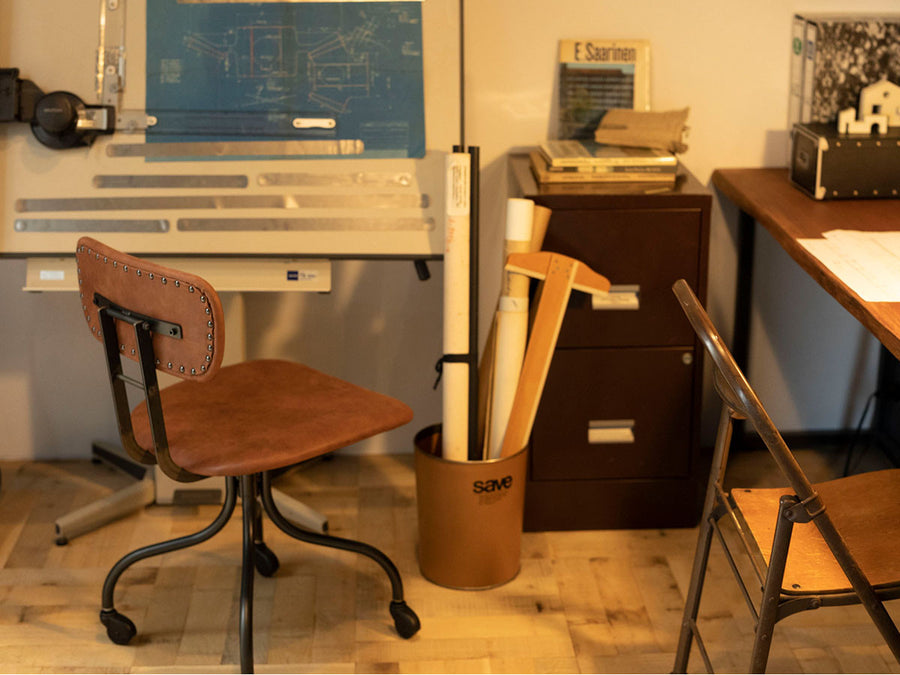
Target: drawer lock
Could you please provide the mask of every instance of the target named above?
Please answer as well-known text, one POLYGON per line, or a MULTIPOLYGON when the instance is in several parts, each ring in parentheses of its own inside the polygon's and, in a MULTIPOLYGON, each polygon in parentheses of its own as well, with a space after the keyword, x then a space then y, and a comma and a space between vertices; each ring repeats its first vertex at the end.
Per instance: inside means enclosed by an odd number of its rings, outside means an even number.
POLYGON ((634 431, 635 420, 631 419, 626 419, 622 420, 593 420, 589 421, 588 430, 588 444, 616 444, 631 443, 635 442, 634 431))

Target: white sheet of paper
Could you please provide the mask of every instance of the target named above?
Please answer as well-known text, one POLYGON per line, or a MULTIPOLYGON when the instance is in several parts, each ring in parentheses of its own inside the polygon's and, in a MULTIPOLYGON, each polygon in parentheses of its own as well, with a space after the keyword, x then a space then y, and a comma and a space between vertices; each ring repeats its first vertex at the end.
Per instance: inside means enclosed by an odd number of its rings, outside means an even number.
POLYGON ((866 302, 900 302, 900 232, 870 232, 851 230, 832 230, 824 233, 824 238, 812 239, 798 239, 799 243, 818 259, 845 284, 866 302))

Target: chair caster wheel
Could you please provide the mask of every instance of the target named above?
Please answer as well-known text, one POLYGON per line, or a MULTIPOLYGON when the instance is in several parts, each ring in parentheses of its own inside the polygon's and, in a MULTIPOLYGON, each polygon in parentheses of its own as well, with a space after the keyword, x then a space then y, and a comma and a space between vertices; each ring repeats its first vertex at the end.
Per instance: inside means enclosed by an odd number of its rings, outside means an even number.
POLYGON ((55 542, 57 546, 63 546, 68 544, 68 539, 60 530, 59 525, 55 525, 55 531, 56 537, 55 542))
POLYGON ((405 639, 412 637, 421 627, 420 620, 413 610, 403 601, 392 601, 390 605, 390 613, 394 620, 396 629, 399 635, 405 639))
POLYGON ((279 568, 280 564, 278 558, 265 543, 254 544, 254 564, 259 574, 265 577, 271 577, 279 568))
POLYGON ((125 645, 136 635, 137 631, 133 622, 127 617, 115 610, 101 610, 100 615, 101 622, 107 629, 107 634, 109 638, 114 644, 125 645))

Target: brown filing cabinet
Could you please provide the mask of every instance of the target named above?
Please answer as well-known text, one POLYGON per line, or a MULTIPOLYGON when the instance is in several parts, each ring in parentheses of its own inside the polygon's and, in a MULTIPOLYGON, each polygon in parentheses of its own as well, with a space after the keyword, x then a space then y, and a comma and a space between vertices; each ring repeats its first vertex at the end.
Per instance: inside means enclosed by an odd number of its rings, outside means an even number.
POLYGON ((574 291, 565 315, 532 434, 524 523, 527 531, 580 529, 685 527, 697 524, 708 465, 699 449, 699 431, 703 353, 670 288, 678 278, 685 278, 705 302, 711 194, 682 167, 674 190, 638 190, 635 185, 554 186, 551 190, 534 182, 526 157, 512 156, 512 195, 526 197, 553 210, 543 249, 574 257, 609 279, 615 289, 637 291, 637 309, 595 309, 590 296, 574 291))

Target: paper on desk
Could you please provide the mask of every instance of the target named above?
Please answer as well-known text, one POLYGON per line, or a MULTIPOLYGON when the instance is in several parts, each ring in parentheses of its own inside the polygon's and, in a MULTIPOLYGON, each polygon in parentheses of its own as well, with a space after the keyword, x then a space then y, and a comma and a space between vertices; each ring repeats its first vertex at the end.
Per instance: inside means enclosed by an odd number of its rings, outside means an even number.
POLYGON ((850 230, 832 230, 824 233, 824 238, 796 240, 820 261, 845 284, 866 302, 900 302, 900 232, 873 232, 850 230))

